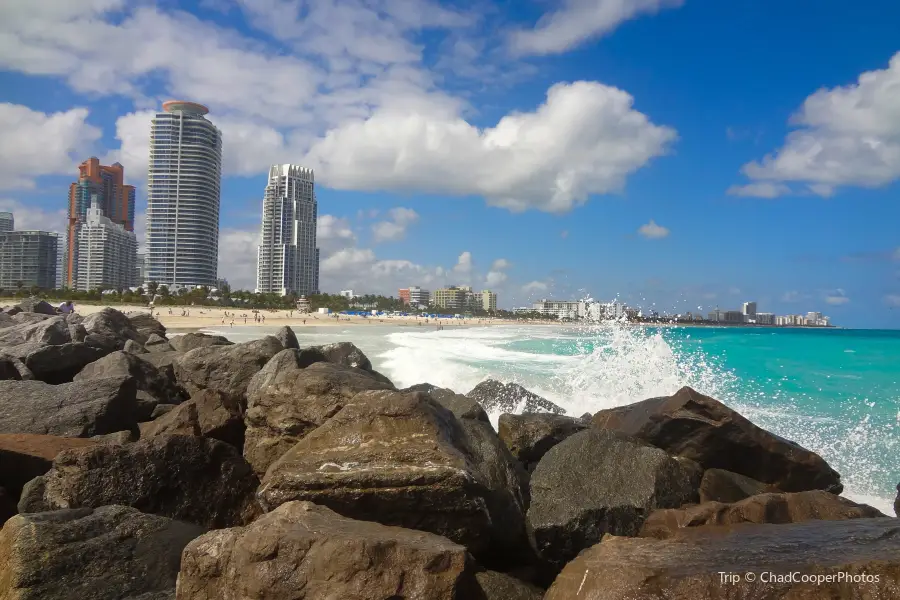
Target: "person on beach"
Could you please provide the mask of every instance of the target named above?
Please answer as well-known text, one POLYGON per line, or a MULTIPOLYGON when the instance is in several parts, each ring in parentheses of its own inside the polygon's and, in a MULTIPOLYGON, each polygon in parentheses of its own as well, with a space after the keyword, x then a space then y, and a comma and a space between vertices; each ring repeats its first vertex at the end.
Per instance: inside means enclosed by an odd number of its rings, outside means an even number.
POLYGON ((67 315, 74 312, 74 306, 72 300, 66 301, 60 304, 58 308, 59 313, 62 314, 67 315))

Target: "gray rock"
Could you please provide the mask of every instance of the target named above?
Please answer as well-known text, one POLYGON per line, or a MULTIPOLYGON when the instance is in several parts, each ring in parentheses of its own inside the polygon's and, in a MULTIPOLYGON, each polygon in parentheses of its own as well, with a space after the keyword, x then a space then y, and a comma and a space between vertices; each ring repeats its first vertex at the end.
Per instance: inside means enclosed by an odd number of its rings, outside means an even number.
POLYGON ((125 314, 130 320, 132 328, 148 338, 152 333, 165 338, 167 330, 165 326, 147 312, 132 311, 125 314))
POLYGON ((672 396, 650 399, 634 404, 598 412, 593 419, 594 426, 619 431, 643 440, 672 454, 685 457, 700 463, 706 469, 723 469, 774 485, 782 491, 791 492, 820 489, 839 494, 843 488, 839 476, 820 455, 758 427, 736 412, 715 399, 703 395, 688 387, 684 387, 672 396))
POLYGON ((0 309, 0 329, 12 327, 18 324, 16 320, 10 315, 0 309))
POLYGON ((245 425, 239 401, 217 390, 203 390, 198 392, 188 401, 176 407, 143 428, 141 438, 146 439, 156 436, 174 434, 204 436, 219 440, 232 445, 239 450, 243 449, 245 425))
POLYGON ((0 381, 0 433, 28 433, 45 434, 69 437, 87 437, 136 428, 136 384, 132 378, 119 377, 75 382, 55 386, 37 381, 0 381))
MULTIPOLYGON (((0 347, 8 347, 22 345, 30 342, 37 345, 58 344, 64 344, 72 341, 68 325, 64 317, 60 316, 50 318, 43 316, 36 322, 27 322, 0 329, 0 347)), ((28 313, 20 313, 25 316, 28 313)))
POLYGON ((395 391, 366 391, 358 394, 322 425, 310 432, 268 468, 257 496, 267 511, 292 500, 310 501, 328 507, 345 516, 437 533, 466 546, 478 559, 506 561, 524 546, 523 499, 515 465, 489 426, 477 420, 459 420, 424 393, 403 394, 395 391))
POLYGON ((151 420, 153 412, 160 403, 158 399, 151 395, 147 392, 139 389, 136 394, 136 408, 135 417, 138 423, 142 423, 151 420))
POLYGON ((490 423, 489 417, 483 408, 476 400, 457 393, 452 390, 444 388, 439 388, 431 384, 417 384, 401 390, 402 393, 420 392, 428 394, 430 397, 449 410, 459 419, 465 418, 479 420, 486 423, 490 423))
POLYGON ((34 375, 20 359, 14 356, 0 353, 0 380, 34 380, 34 375))
POLYGON ((499 437, 509 449, 512 454, 529 473, 533 471, 542 457, 553 447, 574 434, 587 428, 587 424, 578 419, 561 415, 546 413, 532 413, 519 415, 504 414, 499 417, 498 428, 499 437))
POLYGON ((568 564, 545 595, 545 600, 626 600, 650 598, 755 600, 890 599, 900 597, 900 537, 896 519, 876 518, 769 525, 743 525, 727 528, 686 528, 667 540, 609 536, 568 564), (822 576, 820 581, 804 582, 803 576, 822 576), (758 578, 748 582, 744 576, 750 571, 758 578), (865 577, 864 581, 847 581, 847 577, 865 577))
POLYGON ((88 335, 85 341, 90 344, 111 351, 122 350, 127 340, 133 340, 143 345, 147 340, 147 336, 140 333, 133 327, 130 319, 124 314, 112 308, 105 308, 100 311, 87 316, 83 319, 82 323, 88 335))
POLYGON ((74 377, 87 366, 100 359, 107 354, 106 350, 91 346, 86 343, 73 342, 57 345, 44 345, 33 347, 29 344, 13 348, 12 351, 19 351, 27 348, 27 352, 19 353, 23 358, 25 364, 38 380, 56 385, 73 381, 74 377))
POLYGON ((188 352, 197 348, 213 346, 232 345, 233 343, 223 336, 211 335, 200 333, 189 333, 181 335, 173 336, 169 341, 170 345, 177 351, 183 353, 188 352))
POLYGON ((184 550, 177 588, 179 600, 240 599, 246 598, 289 599, 361 599, 460 600, 474 598, 474 565, 464 548, 440 536, 345 518, 324 507, 304 502, 293 502, 284 505, 245 527, 210 532, 191 542, 184 550))
POLYGON ((184 354, 180 352, 174 351, 173 352, 149 353, 141 354, 137 355, 140 359, 151 364, 161 370, 166 369, 171 373, 173 378, 175 377, 174 372, 174 363, 184 354))
POLYGON ((25 325, 28 324, 35 324, 50 319, 51 316, 43 314, 25 312, 21 312, 14 315, 13 318, 17 323, 25 325))
POLYGON ((170 344, 168 340, 155 333, 151 333, 144 345, 147 352, 152 353, 172 352, 174 349, 170 344))
POLYGON ((137 389, 147 393, 159 403, 178 404, 186 399, 187 395, 181 387, 176 384, 173 370, 169 368, 158 368, 136 355, 122 351, 116 351, 88 365, 74 377, 74 381, 90 381, 95 379, 113 377, 131 377, 136 381, 137 389))
POLYGON ((0 597, 21 600, 70 600, 75 597, 87 600, 115 599, 126 600, 142 600, 170 598, 175 587, 182 550, 189 542, 203 533, 203 528, 157 516, 144 514, 132 508, 120 506, 105 506, 94 509, 85 508, 15 516, 8 521, 0 533, 0 564, 4 564, 5 574, 0 579, 0 597))
POLYGON ((197 348, 186 353, 175 361, 174 367, 177 380, 190 395, 204 389, 217 389, 245 402, 247 387, 250 381, 266 364, 269 360, 284 349, 280 341, 270 335, 259 340, 226 346, 213 346, 197 348))
POLYGON ((132 354, 146 354, 147 350, 142 346, 133 340, 128 340, 125 344, 123 351, 132 354))
POLYGON ((531 504, 527 514, 532 543, 539 556, 559 569, 582 551, 599 542, 603 535, 637 535, 646 517, 656 508, 673 508, 697 501, 699 475, 663 451, 618 433, 600 429, 587 429, 569 437, 549 450, 539 462, 531 477, 531 504))
POLYGON ((491 378, 480 383, 468 393, 467 397, 478 401, 486 411, 491 412, 512 413, 516 412, 531 413, 549 412, 559 414, 564 414, 565 410, 551 402, 514 383, 504 384, 491 378))
POLYGON ((389 386, 378 382, 364 371, 327 362, 317 362, 304 369, 298 365, 302 351, 285 350, 274 357, 252 380, 248 386, 248 399, 245 420, 247 429, 244 445, 244 456, 261 477, 272 463, 290 449, 305 435, 331 418, 358 393, 367 390, 388 390, 389 386))
POLYGON ((70 337, 72 342, 84 342, 87 337, 87 332, 83 325, 79 323, 70 323, 69 324, 67 320, 68 325, 67 326, 69 331, 70 337))
POLYGON ((344 366, 353 367, 368 371, 372 371, 372 365, 370 361, 362 351, 353 344, 348 341, 320 346, 314 346, 313 348, 318 350, 325 356, 327 361, 344 366))
POLYGON ((192 436, 172 435, 152 438, 125 445, 97 445, 91 448, 65 451, 57 456, 50 471, 41 478, 43 482, 23 495, 19 510, 26 512, 53 510, 61 508, 94 507, 117 504, 134 507, 151 514, 155 514, 212 528, 229 527, 248 523, 261 513, 253 495, 259 482, 247 463, 232 446, 212 439, 192 436))
POLYGON ((288 326, 282 326, 273 336, 280 341, 285 349, 299 349, 299 343, 293 330, 288 326))
POLYGON ((31 313, 54 316, 57 315, 56 308, 45 301, 35 297, 31 297, 17 304, 17 306, 23 313, 31 313))

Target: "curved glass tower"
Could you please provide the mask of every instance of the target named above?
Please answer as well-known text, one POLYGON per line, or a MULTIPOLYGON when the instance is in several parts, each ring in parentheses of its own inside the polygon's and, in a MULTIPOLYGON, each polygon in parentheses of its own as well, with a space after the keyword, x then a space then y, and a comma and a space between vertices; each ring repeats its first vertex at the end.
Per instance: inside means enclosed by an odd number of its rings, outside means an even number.
POLYGON ((163 103, 163 111, 152 120, 148 185, 147 231, 147 280, 170 286, 216 286, 217 271, 222 142, 221 133, 205 116, 209 109, 199 104, 182 101, 171 101, 163 103))

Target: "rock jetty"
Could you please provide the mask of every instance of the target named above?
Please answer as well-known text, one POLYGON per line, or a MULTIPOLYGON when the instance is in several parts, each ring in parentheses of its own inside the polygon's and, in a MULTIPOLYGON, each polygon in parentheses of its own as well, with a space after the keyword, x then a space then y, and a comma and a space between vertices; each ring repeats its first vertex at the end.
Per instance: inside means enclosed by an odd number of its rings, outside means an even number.
POLYGON ((106 309, 88 318, 57 314, 51 305, 33 298, 0 313, 0 600, 325 600, 556 600, 900 598, 900 520, 841 497, 841 477, 820 455, 760 428, 720 402, 691 389, 586 416, 567 415, 561 407, 514 383, 487 380, 465 394, 424 383, 400 390, 351 343, 302 347, 289 327, 256 341, 237 343, 200 333, 174 335, 149 315, 106 309), (768 574, 768 584, 746 573, 768 574), (500 414, 497 432, 488 416, 500 414))

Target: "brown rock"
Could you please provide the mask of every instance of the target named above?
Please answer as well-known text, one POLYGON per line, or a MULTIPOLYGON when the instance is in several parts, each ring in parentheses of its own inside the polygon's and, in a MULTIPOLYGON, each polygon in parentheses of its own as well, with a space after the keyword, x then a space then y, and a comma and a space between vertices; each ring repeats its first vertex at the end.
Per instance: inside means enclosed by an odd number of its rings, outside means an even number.
POLYGON ((726 528, 694 528, 682 530, 668 540, 609 536, 568 564, 545 595, 545 600, 631 600, 648 598, 670 600, 784 600, 861 599, 882 600, 900 597, 900 530, 895 519, 878 518, 837 521, 812 521, 781 525, 742 525, 726 528), (823 576, 821 581, 802 581, 805 576, 823 576), (754 573, 754 581, 747 581, 746 573, 754 573))
POLYGON ((542 600, 544 590, 504 573, 492 571, 481 571, 476 574, 476 580, 479 588, 474 600, 542 600))
POLYGON ((631 405, 598 412, 593 419, 593 424, 598 427, 620 431, 643 440, 672 454, 682 456, 698 462, 706 469, 724 469, 775 485, 778 489, 789 492, 822 489, 838 494, 843 490, 839 475, 817 454, 760 428, 719 401, 703 395, 688 387, 684 387, 672 396, 651 399, 631 405))
POLYGON ((216 390, 200 390, 188 401, 183 403, 144 427, 141 434, 143 439, 164 435, 176 434, 202 436, 220 440, 234 446, 239 449, 243 449, 245 425, 239 402, 228 395, 216 390))
POLYGON ((811 520, 838 520, 885 517, 881 512, 867 505, 861 505, 822 490, 814 490, 797 493, 767 493, 754 496, 735 503, 708 502, 676 509, 655 510, 646 520, 639 534, 642 537, 667 538, 684 528, 710 526, 734 525, 742 523, 768 524, 780 524, 801 522, 811 520))
POLYGON ((55 459, 51 470, 41 478, 44 482, 22 497, 20 512, 34 512, 64 508, 97 507, 116 504, 133 507, 142 511, 213 528, 240 525, 249 522, 260 513, 253 496, 259 483, 249 466, 232 446, 212 439, 190 436, 171 435, 152 438, 121 446, 99 445, 89 448, 65 451, 55 459))
POLYGON ((35 379, 34 375, 21 359, 17 357, 0 353, 0 380, 31 380, 35 379))
POLYGON ((162 337, 166 337, 166 327, 159 321, 148 313, 136 311, 125 313, 130 321, 133 328, 143 335, 149 337, 152 333, 162 337))
POLYGON ((177 600, 217 600, 355 599, 458 600, 473 598, 473 565, 464 548, 436 535, 345 518, 324 507, 305 502, 290 502, 245 527, 210 532, 193 541, 185 548, 177 588, 177 600))
POLYGON ((17 499, 25 483, 49 471, 53 461, 59 453, 67 449, 91 447, 97 444, 94 440, 79 438, 70 438, 31 434, 0 434, 0 485, 17 499))
POLYGON ((300 367, 300 350, 285 350, 277 355, 253 378, 248 387, 248 401, 245 419, 247 427, 244 445, 244 456, 261 476, 273 462, 289 450, 305 435, 332 417, 352 398, 361 391, 390 389, 388 385, 376 381, 363 371, 327 362, 316 362, 305 368, 300 367))
POLYGON ((553 447, 572 435, 587 428, 587 424, 580 420, 570 417, 548 413, 531 413, 518 415, 504 414, 499 417, 498 432, 500 438, 528 472, 532 472, 542 457, 553 447))
POLYGON ((12 600, 71 600, 75 598, 87 600, 115 599, 120 600, 160 600, 173 597, 182 550, 188 542, 203 533, 203 528, 162 517, 144 514, 134 509, 120 506, 105 506, 95 509, 86 508, 15 516, 7 521, 0 534, 0 562, 4 569, 0 576, 0 598, 12 600))
POLYGON ((171 352, 175 350, 166 338, 155 333, 151 333, 143 346, 148 353, 156 353, 171 352))
POLYGON ((346 516, 432 532, 464 545, 478 557, 503 560, 526 548, 523 512, 525 503, 512 459, 488 425, 472 420, 460 420, 423 393, 404 394, 393 391, 360 392, 329 420, 304 437, 268 469, 257 496, 267 511, 292 500, 313 501, 346 516))
POLYGON ((178 352, 185 353, 197 348, 214 346, 233 345, 233 343, 223 336, 203 334, 204 333, 188 333, 186 334, 173 336, 169 341, 170 345, 178 352))
POLYGON ((490 424, 489 417, 481 405, 475 400, 445 388, 439 388, 433 385, 425 383, 426 384, 417 384, 401 390, 402 393, 421 392, 428 394, 433 399, 449 410, 459 419, 475 419, 490 424))
POLYGON ((530 413, 539 413, 548 412, 558 414, 564 414, 565 410, 555 404, 515 383, 504 383, 491 379, 489 379, 480 383, 465 396, 478 401, 486 411, 491 412, 513 413, 517 412, 530 413))
POLYGON ((713 501, 727 503, 736 502, 755 495, 779 491, 776 487, 736 473, 720 469, 707 469, 703 474, 699 490, 701 503, 713 501))

